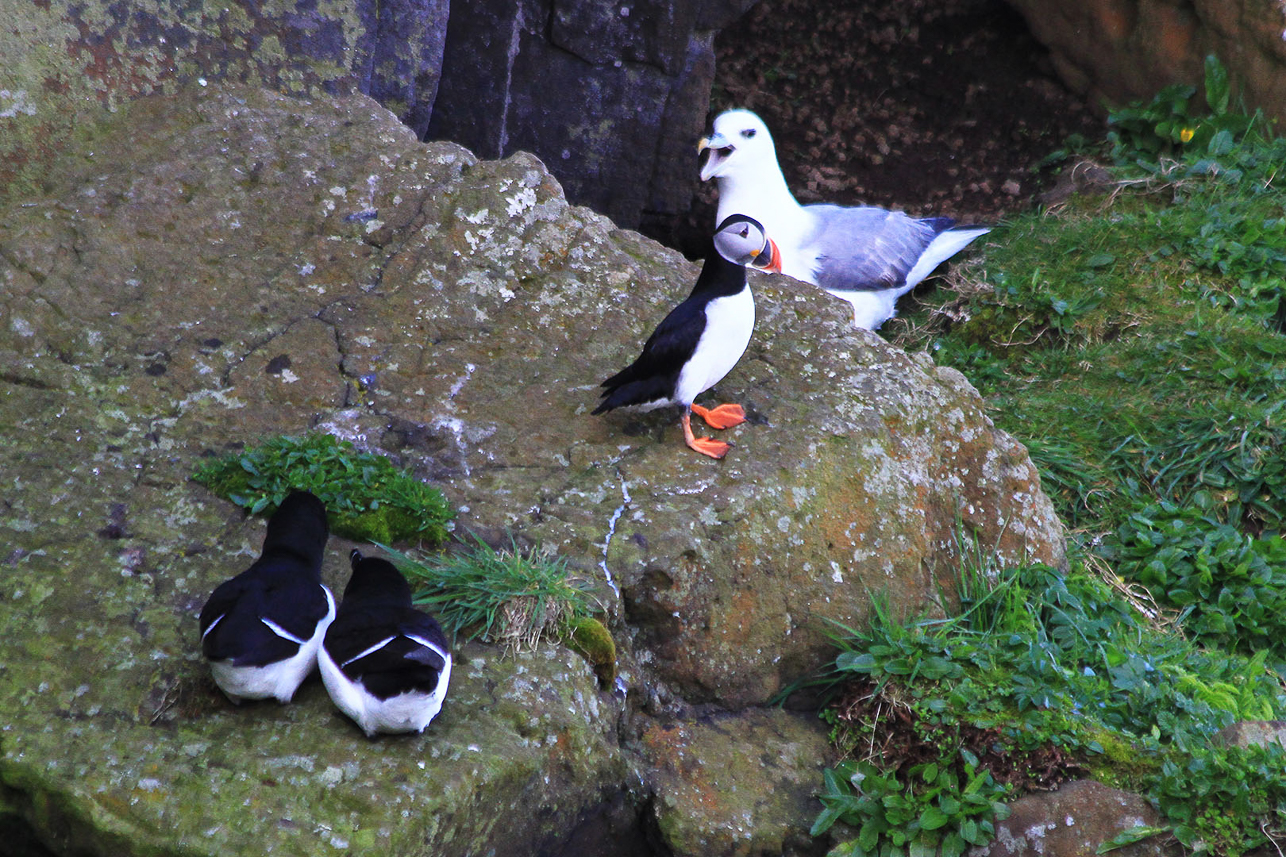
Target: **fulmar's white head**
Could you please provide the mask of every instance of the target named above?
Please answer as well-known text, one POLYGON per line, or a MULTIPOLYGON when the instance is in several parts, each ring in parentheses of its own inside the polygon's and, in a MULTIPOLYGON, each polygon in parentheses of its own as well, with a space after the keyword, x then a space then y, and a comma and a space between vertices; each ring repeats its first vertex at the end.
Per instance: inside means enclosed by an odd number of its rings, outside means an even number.
POLYGON ((766 168, 778 169, 774 143, 766 125, 755 113, 742 109, 722 112, 713 122, 713 133, 699 142, 698 153, 709 150, 710 154, 700 173, 701 181, 725 177, 735 172, 754 174, 766 168))

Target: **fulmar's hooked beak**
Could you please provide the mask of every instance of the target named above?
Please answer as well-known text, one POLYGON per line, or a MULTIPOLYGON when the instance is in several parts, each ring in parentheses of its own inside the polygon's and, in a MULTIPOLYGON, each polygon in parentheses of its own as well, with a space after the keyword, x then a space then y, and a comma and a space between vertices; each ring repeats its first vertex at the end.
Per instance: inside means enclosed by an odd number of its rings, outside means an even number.
POLYGON ((709 158, 701 169, 700 177, 703 182, 714 176, 719 166, 733 152, 733 147, 723 135, 716 132, 710 136, 701 138, 698 144, 698 156, 708 149, 710 153, 709 158))

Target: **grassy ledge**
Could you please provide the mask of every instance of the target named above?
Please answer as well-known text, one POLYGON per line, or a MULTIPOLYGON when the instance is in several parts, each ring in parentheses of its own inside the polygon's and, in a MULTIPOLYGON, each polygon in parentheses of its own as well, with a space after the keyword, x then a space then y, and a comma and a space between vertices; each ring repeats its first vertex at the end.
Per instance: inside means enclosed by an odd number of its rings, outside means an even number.
POLYGON ((1114 112, 1110 137, 1092 153, 1113 177, 1097 194, 1074 197, 1057 209, 1021 216, 993 230, 984 260, 962 267, 909 318, 898 342, 961 370, 984 395, 995 423, 1027 444, 1046 489, 1071 531, 1072 570, 1064 578, 1045 568, 991 569, 974 554, 938 618, 896 619, 879 609, 870 628, 837 630, 835 662, 821 681, 833 694, 823 714, 848 760, 826 773, 816 835, 843 821, 858 834, 835 849, 835 855, 953 855, 990 840, 1009 800, 1081 775, 1142 793, 1158 807, 1166 826, 1129 835, 1171 835, 1194 854, 1240 855, 1286 836, 1286 753, 1279 745, 1246 749, 1218 746, 1213 733, 1236 721, 1286 718, 1286 543, 1282 537, 1286 497, 1286 193, 1278 183, 1286 149, 1261 116, 1232 109, 1228 77, 1213 58, 1207 65, 1204 115, 1194 111, 1192 88, 1170 88, 1151 101, 1114 112))

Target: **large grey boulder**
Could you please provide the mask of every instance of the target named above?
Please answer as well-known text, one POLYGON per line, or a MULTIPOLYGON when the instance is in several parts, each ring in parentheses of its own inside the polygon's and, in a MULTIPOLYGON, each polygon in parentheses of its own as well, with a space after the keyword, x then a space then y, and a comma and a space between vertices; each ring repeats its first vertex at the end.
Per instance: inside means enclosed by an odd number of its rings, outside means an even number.
MULTIPOLYGON (((878 590, 901 612, 926 608, 954 580, 961 536, 1007 561, 1063 562, 1062 532, 1023 448, 988 421, 976 392, 958 375, 851 328, 842 306, 782 279, 756 282, 760 322, 748 355, 709 398, 744 401, 753 420, 727 433, 738 445, 719 463, 683 448, 672 413, 590 415, 599 380, 632 358, 651 327, 689 290, 697 269, 675 254, 565 200, 558 184, 532 155, 485 163, 455 144, 427 144, 366 97, 309 100, 212 85, 135 101, 84 125, 42 185, 0 215, 0 409, 6 596, 0 603, 0 816, 17 817, 63 853, 237 853, 326 853, 381 842, 404 854, 531 853, 532 842, 563 843, 580 821, 621 805, 638 816, 652 791, 669 788, 633 748, 640 712, 681 714, 697 702, 745 713, 828 658, 827 620, 860 623, 878 590), (314 427, 393 454, 461 507, 460 527, 556 551, 598 586, 622 655, 621 687, 603 690, 580 658, 554 646, 514 661, 482 647, 465 648, 447 709, 423 736, 370 742, 334 711, 314 683, 293 706, 232 709, 207 685, 196 651, 196 610, 218 581, 245 566, 263 528, 187 479, 199 457, 314 427)), ((764 830, 791 842, 773 808, 797 805, 786 799, 759 803, 764 830)), ((324 572, 336 589, 345 581, 340 542, 324 572)), ((797 789, 797 770, 763 778, 797 789)))

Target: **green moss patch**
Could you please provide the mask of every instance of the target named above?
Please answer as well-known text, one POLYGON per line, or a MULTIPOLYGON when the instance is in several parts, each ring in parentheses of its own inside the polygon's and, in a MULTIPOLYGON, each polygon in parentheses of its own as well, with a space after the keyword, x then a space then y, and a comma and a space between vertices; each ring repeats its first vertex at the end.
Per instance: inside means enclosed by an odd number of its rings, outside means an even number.
POLYGON ((340 441, 327 434, 311 433, 300 438, 279 436, 247 451, 206 461, 197 467, 192 477, 215 493, 254 513, 274 510, 292 489, 310 490, 327 506, 332 533, 358 541, 385 543, 414 539, 438 545, 446 539, 454 512, 441 493, 393 464, 386 456, 358 452, 350 441, 340 441))

